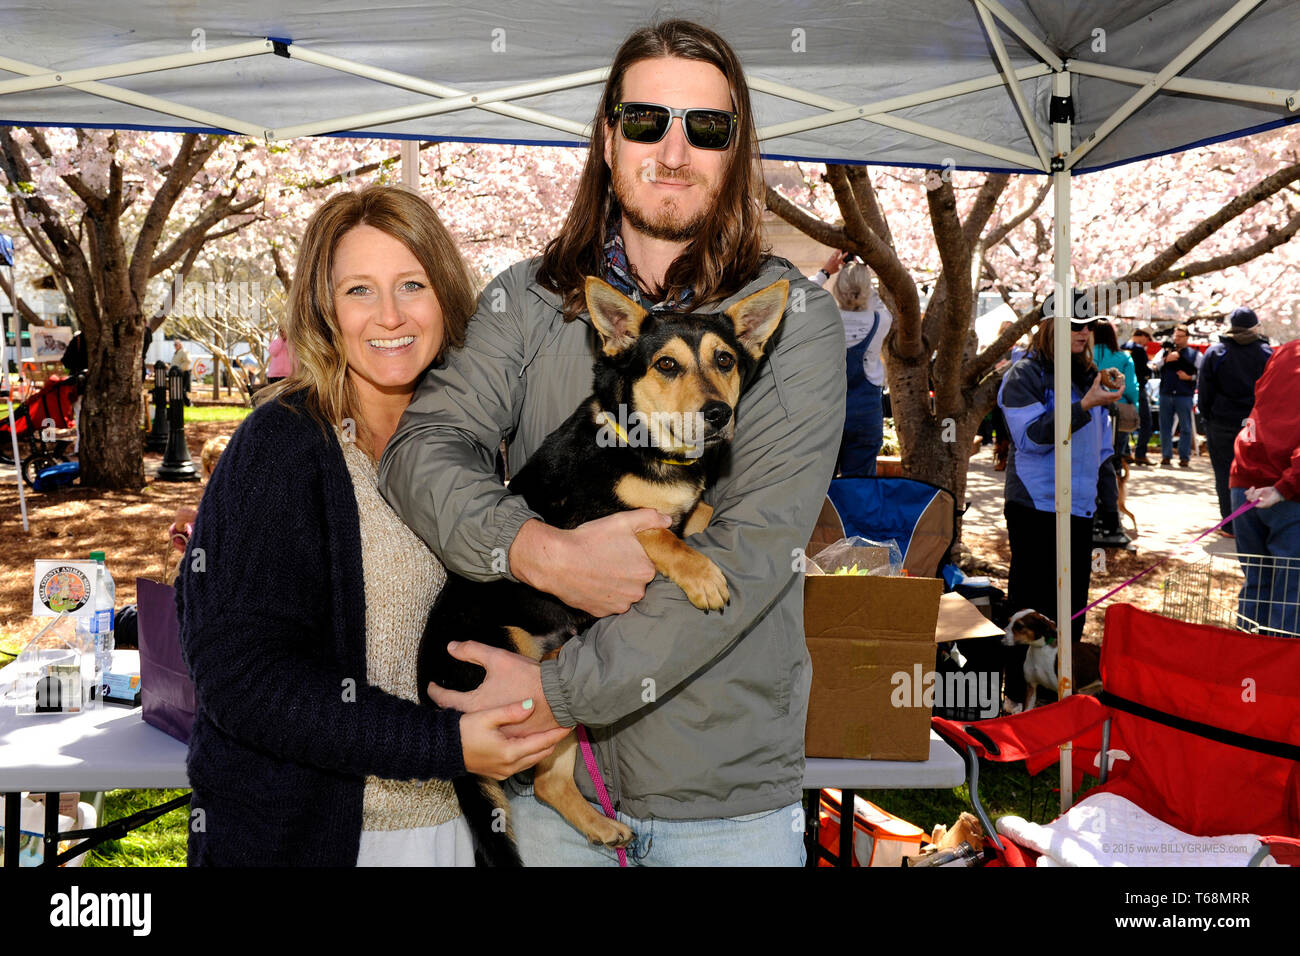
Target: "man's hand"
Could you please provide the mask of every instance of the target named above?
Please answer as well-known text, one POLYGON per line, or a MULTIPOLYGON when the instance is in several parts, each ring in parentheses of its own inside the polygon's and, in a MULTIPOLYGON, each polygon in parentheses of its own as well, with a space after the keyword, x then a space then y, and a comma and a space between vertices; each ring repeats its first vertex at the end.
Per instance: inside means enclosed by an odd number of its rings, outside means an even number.
POLYGON ((655 569, 635 534, 645 529, 670 527, 671 519, 655 510, 646 508, 612 515, 586 523, 570 531, 553 528, 535 519, 524 523, 508 552, 511 570, 517 579, 537 589, 553 595, 568 605, 599 618, 625 612, 645 595, 645 587, 655 576, 655 569))
POLYGON ((1245 492, 1246 499, 1255 502, 1258 508, 1269 508, 1283 500, 1283 496, 1272 485, 1263 487, 1251 488, 1245 492))
POLYGON ((1196 381, 1196 375, 1180 370, 1175 373, 1182 381, 1196 381))
POLYGON ((467 693, 447 690, 432 682, 428 686, 429 697, 441 708, 458 710, 468 714, 490 710, 527 699, 533 699, 532 713, 521 723, 506 723, 500 727, 506 737, 520 737, 559 727, 552 714, 542 689, 539 664, 529 658, 503 649, 470 641, 448 643, 448 651, 453 657, 483 666, 487 673, 479 687, 467 693))
POLYGON ((500 780, 533 766, 552 752, 556 744, 571 732, 571 728, 561 728, 520 737, 510 737, 509 732, 530 718, 536 709, 536 698, 483 711, 463 714, 460 720, 460 727, 463 761, 468 771, 500 780))

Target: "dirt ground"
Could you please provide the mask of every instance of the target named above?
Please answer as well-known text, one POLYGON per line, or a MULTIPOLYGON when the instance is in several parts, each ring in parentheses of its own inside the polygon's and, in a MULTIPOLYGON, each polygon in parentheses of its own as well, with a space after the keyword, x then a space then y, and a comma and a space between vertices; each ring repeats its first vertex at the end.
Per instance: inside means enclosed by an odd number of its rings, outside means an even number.
MULTIPOLYGON (((1169 554, 1174 556, 1167 562, 1086 614, 1084 643, 1100 645, 1106 607, 1113 602, 1131 603, 1148 610, 1161 611, 1164 595, 1162 586, 1172 571, 1204 557, 1207 552, 1231 553, 1233 540, 1215 532, 1189 550, 1188 542, 1220 520, 1212 470, 1208 456, 1192 457, 1190 469, 1160 467, 1131 468, 1126 490, 1127 506, 1138 523, 1136 537, 1129 518, 1121 518, 1125 530, 1134 540, 1135 551, 1112 549, 1104 552, 1104 570, 1093 572, 1089 600, 1094 600, 1169 554)), ((1003 514, 1005 474, 993 471, 992 451, 984 448, 971 459, 963 540, 972 553, 972 561, 977 573, 988 574, 1005 593, 1010 553, 1003 514)))
MULTIPOLYGON (((162 453, 145 453, 145 467, 148 483, 140 492, 102 492, 75 486, 43 494, 25 489, 30 531, 23 531, 14 467, 0 463, 0 637, 32 637, 49 619, 32 618, 33 562, 37 559, 87 559, 91 550, 103 550, 116 585, 118 607, 135 602, 137 577, 161 580, 168 545, 167 532, 179 507, 198 503, 202 483, 153 481, 152 476, 162 461, 162 453)), ((187 445, 198 471, 198 457, 205 440, 234 431, 238 421, 192 423, 186 426, 187 445)), ((171 553, 170 566, 173 575, 178 555, 171 553)))
MULTIPOLYGON (((168 555, 166 533, 178 507, 197 503, 201 484, 149 481, 140 492, 101 492, 75 487, 45 494, 28 492, 29 532, 22 531, 13 467, 0 464, 0 637, 32 637, 42 622, 31 617, 32 565, 36 558, 85 559, 91 550, 104 550, 118 587, 118 606, 134 602, 136 577, 163 578, 163 558, 168 555)), ((1092 599, 1190 541, 1195 535, 1218 521, 1212 471, 1207 457, 1198 457, 1188 470, 1155 467, 1133 470, 1127 489, 1128 506, 1140 523, 1135 552, 1106 551, 1104 571, 1093 573, 1092 599)), ((1005 592, 1009 550, 1002 512, 1004 475, 993 470, 991 450, 983 449, 971 459, 967 496, 970 504, 965 516, 964 541, 972 553, 966 567, 988 576, 1005 592)), ((1161 585, 1170 570, 1189 559, 1186 552, 1113 598, 1158 611, 1162 602, 1161 585)), ((233 432, 237 421, 200 423, 187 426, 187 444, 195 461, 206 439, 233 432)), ((1100 644, 1104 604, 1087 616, 1085 643, 1100 644)), ((1231 551, 1231 541, 1214 534, 1202 542, 1217 551, 1231 551)), ((146 471, 151 477, 161 461, 161 453, 146 454, 146 471)), ((174 574, 175 556, 169 557, 174 574)))

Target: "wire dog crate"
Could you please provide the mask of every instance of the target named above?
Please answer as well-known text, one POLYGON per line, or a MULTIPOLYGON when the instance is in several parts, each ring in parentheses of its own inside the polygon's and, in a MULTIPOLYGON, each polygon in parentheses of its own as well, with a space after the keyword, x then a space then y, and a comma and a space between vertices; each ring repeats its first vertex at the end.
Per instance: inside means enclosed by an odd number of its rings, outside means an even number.
POLYGON ((1300 559, 1247 554, 1213 554, 1171 572, 1163 583, 1162 615, 1180 620, 1269 635, 1300 637, 1300 559))

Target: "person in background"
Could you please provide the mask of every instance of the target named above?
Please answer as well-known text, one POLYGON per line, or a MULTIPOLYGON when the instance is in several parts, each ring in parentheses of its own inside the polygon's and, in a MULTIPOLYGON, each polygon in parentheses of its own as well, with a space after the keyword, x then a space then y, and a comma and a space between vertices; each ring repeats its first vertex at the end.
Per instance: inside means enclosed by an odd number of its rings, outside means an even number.
MULTIPOLYGON (((1203 356, 1198 379, 1198 406, 1205 419, 1207 445, 1213 469, 1221 519, 1226 518, 1232 511, 1229 477, 1236 436, 1255 401, 1255 388, 1273 351, 1260 332, 1257 315, 1250 308, 1238 308, 1231 313, 1228 328, 1203 356)), ((1226 536, 1233 536, 1232 523, 1220 530, 1226 536)))
POLYGON ((1239 602, 1239 613, 1249 629, 1300 638, 1300 404, 1295 397, 1300 379, 1300 339, 1276 347, 1255 387, 1254 406, 1235 439, 1229 483, 1232 509, 1240 508, 1248 499, 1257 505, 1234 519, 1233 525, 1245 579, 1239 602))
MULTIPOLYGON (((998 396, 1013 442, 1005 479, 1005 514, 1011 554, 1008 587, 1009 606, 1017 610, 1032 608, 1054 620, 1056 616, 1055 446, 1053 373, 1053 320, 1042 318, 1029 353, 1006 372, 998 396)), ((1122 398, 1123 390, 1111 391, 1102 386, 1091 348, 1093 318, 1072 319, 1071 350, 1071 596, 1073 613, 1086 606, 1091 573, 1092 530, 1101 462, 1114 454, 1108 407, 1122 398)), ((1084 621, 1081 615, 1072 624, 1074 640, 1081 640, 1084 621)))
POLYGON ((1147 348, 1153 340, 1151 333, 1145 328, 1137 328, 1133 332, 1130 340, 1124 347, 1129 353, 1132 359, 1137 380, 1139 402, 1138 406, 1139 422, 1135 443, 1137 448, 1129 456, 1127 435, 1121 450, 1126 458, 1130 458, 1134 464, 1145 467, 1150 465, 1148 454, 1150 440, 1155 431, 1151 411, 1147 386, 1152 374, 1147 348))
POLYGON ((174 354, 172 358, 171 365, 180 369, 183 374, 183 387, 184 405, 188 407, 191 403, 189 396, 191 381, 192 360, 180 341, 176 340, 174 354))
POLYGON ((1190 468, 1190 457, 1195 444, 1195 434, 1192 419, 1193 398, 1195 391, 1200 354, 1189 345, 1188 326, 1180 325, 1175 328, 1172 343, 1167 343, 1157 361, 1160 375, 1159 419, 1163 467, 1171 464, 1173 452, 1173 426, 1177 418, 1179 433, 1178 450, 1180 468, 1190 468))
POLYGON ((881 352, 884 340, 892 324, 892 316, 874 290, 870 268, 849 253, 836 251, 811 281, 824 286, 829 277, 840 273, 831 292, 840 308, 845 331, 847 384, 845 424, 837 460, 837 474, 848 476, 875 476, 876 462, 883 440, 883 420, 882 397, 885 375, 881 352))
POLYGON ((1136 416, 1139 398, 1139 388, 1132 358, 1127 351, 1119 349, 1114 328, 1105 318, 1098 318, 1093 329, 1095 343, 1093 353, 1097 369, 1116 368, 1124 377, 1124 386, 1121 399, 1112 407, 1111 423, 1114 430, 1114 455, 1106 457, 1100 468, 1098 492, 1098 506, 1094 529, 1094 544, 1104 547, 1126 547, 1131 539, 1121 530, 1119 521, 1117 469, 1120 457, 1127 442, 1128 432, 1120 432, 1116 426, 1121 406, 1127 405, 1136 416))
POLYGON ((273 384, 293 374, 297 366, 297 360, 292 345, 287 342, 284 336, 282 328, 277 327, 277 334, 268 344, 267 385, 273 384))

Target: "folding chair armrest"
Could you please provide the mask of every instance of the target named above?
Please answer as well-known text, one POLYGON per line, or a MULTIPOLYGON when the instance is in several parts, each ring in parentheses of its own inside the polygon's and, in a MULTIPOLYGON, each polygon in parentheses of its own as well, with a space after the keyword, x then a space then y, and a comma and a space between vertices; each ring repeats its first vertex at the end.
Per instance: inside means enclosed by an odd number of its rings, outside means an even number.
POLYGON ((932 718, 932 728, 960 752, 972 746, 979 756, 997 762, 1013 762, 1052 752, 1061 745, 1072 741, 1103 723, 1110 715, 1110 710, 1093 696, 1073 695, 1061 701, 1018 714, 974 722, 954 721, 937 717, 932 718))
POLYGON ((1300 839, 1280 836, 1260 836, 1261 849, 1255 853, 1248 865, 1252 867, 1260 866, 1267 857, 1271 855, 1280 864, 1291 866, 1300 866, 1300 839))

